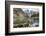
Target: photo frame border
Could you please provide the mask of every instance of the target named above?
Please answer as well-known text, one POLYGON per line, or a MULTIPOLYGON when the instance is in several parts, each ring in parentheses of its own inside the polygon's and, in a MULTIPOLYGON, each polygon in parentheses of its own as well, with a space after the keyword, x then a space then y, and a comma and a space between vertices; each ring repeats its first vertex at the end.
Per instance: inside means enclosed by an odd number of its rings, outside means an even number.
POLYGON ((24 2, 20 1, 5 1, 5 35, 18 35, 22 34, 20 35, 25 34, 36 34, 41 33, 45 33, 45 3, 39 2, 26 2, 22 1, 24 2), (30 4, 28 5, 32 4, 39 5, 44 5, 42 6, 43 8, 42 9, 43 13, 42 11, 43 15, 43 18, 42 16, 43 20, 42 22, 43 24, 43 28, 42 26, 43 30, 41 31, 34 31, 30 32, 32 31, 26 32, 19 32, 9 33, 9 29, 10 31, 9 26, 9 16, 10 18, 9 14, 10 16, 9 12, 10 14, 10 9, 9 8, 11 7, 9 7, 11 3, 12 4, 21 4, 19 3, 24 4, 30 4))

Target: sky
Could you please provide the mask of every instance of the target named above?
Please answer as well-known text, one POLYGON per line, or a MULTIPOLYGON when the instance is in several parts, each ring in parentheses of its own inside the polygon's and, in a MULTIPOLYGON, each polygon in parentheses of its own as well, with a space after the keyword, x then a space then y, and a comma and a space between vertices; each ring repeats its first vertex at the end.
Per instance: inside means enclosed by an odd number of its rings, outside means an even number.
POLYGON ((23 11, 29 10, 28 14, 29 13, 31 12, 29 11, 37 11, 38 13, 39 9, 37 8, 22 8, 23 11))

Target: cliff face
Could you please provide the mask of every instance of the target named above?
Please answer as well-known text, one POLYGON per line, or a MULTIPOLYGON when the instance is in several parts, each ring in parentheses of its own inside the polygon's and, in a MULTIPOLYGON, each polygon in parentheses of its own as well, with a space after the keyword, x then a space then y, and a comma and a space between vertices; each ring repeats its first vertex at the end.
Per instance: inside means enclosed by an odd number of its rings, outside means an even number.
POLYGON ((24 18, 25 20, 25 15, 21 8, 15 8, 14 11, 14 17, 13 15, 14 19, 14 24, 17 23, 15 24, 20 24, 25 22, 24 18))

